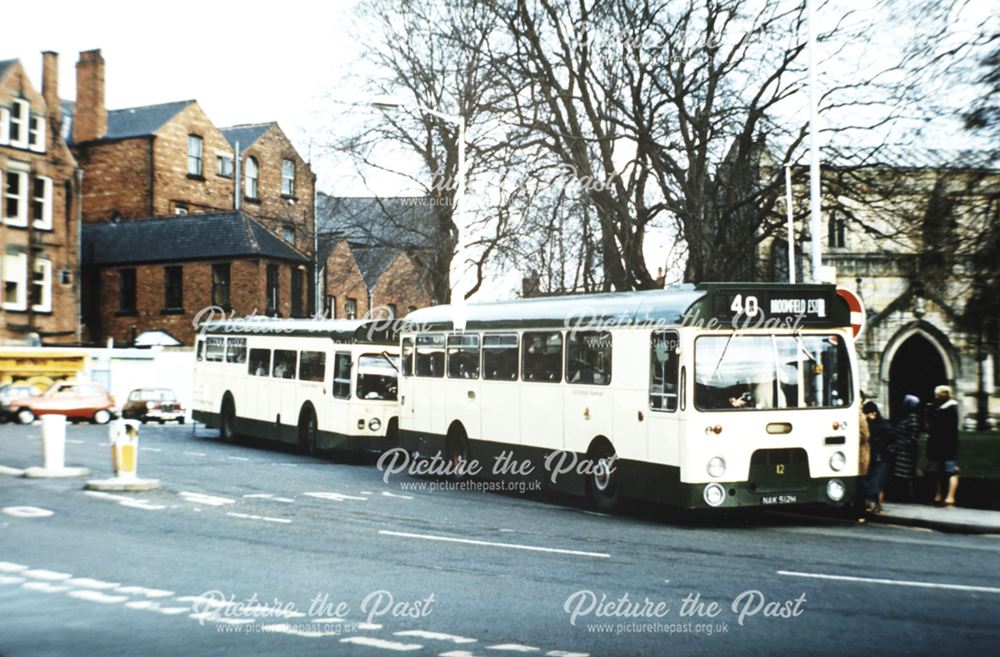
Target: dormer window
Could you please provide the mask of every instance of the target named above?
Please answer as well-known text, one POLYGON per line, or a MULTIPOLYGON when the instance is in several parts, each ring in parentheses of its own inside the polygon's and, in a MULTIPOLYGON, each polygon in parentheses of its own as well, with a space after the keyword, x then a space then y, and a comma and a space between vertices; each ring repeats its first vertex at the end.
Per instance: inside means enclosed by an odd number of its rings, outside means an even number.
POLYGON ((28 130, 29 144, 30 149, 37 152, 45 152, 45 121, 44 117, 37 115, 31 115, 29 119, 29 126, 28 130))
POLYGON ((14 99, 10 113, 8 134, 10 146, 22 148, 28 148, 28 123, 30 116, 30 106, 27 100, 23 99, 14 99))
POLYGON ((245 191, 246 196, 251 199, 259 199, 259 187, 258 183, 259 169, 257 160, 252 157, 248 157, 246 164, 245 191))
POLYGON ((188 140, 188 163, 187 170, 189 176, 203 176, 203 138, 197 135, 189 135, 188 140))

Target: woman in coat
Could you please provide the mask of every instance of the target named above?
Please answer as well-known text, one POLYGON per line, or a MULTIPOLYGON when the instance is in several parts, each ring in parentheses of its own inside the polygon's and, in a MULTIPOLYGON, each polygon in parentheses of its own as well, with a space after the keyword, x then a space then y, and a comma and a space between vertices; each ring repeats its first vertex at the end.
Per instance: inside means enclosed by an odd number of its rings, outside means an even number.
POLYGON ((921 430, 921 421, 919 413, 920 399, 913 395, 905 395, 903 402, 903 417, 894 427, 895 437, 890 448, 893 458, 893 465, 892 469, 893 481, 892 487, 895 498, 908 499, 912 498, 913 479, 916 473, 916 466, 918 442, 921 430))
POLYGON ((942 385, 935 388, 935 402, 931 409, 929 421, 929 435, 925 473, 935 480, 935 505, 954 506, 957 489, 959 468, 957 462, 958 438, 958 404, 952 397, 951 387, 942 385), (942 490, 947 479, 947 496, 942 499, 942 490))
POLYGON ((887 420, 882 416, 878 407, 873 401, 867 401, 862 408, 868 426, 870 450, 870 464, 866 480, 866 498, 874 500, 874 513, 881 513, 887 481, 892 465, 892 460, 889 448, 893 440, 893 432, 887 420))

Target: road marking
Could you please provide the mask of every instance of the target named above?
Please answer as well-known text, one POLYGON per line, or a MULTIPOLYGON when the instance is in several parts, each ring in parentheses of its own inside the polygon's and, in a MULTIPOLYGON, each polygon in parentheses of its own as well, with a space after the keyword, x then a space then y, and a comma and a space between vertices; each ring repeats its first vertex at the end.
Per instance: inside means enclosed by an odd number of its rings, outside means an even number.
POLYGON ((41 569, 34 569, 30 570, 25 570, 19 574, 36 579, 40 579, 50 581, 57 581, 66 580, 72 578, 71 574, 52 571, 41 569))
POLYGON ((275 497, 272 501, 283 503, 294 503, 295 500, 291 498, 281 497, 275 497))
POLYGON ((228 498, 193 492, 183 491, 178 494, 186 500, 184 501, 214 506, 220 506, 230 504, 234 504, 235 500, 228 498))
POLYGON ((329 632, 302 630, 293 625, 287 624, 271 624, 262 626, 262 631, 280 633, 296 636, 300 636, 312 638, 318 638, 326 636, 337 636, 343 633, 341 631, 329 632))
POLYGON ((64 583, 70 586, 97 589, 106 589, 119 587, 122 584, 109 582, 88 578, 74 578, 65 581, 64 583))
POLYGON ((589 657, 589 653, 572 652, 566 651, 557 650, 553 650, 546 653, 546 657, 589 657))
POLYGON ((85 444, 85 441, 77 439, 73 439, 67 438, 66 437, 65 442, 69 444, 85 444))
POLYGON ((0 572, 19 572, 27 570, 29 567, 27 566, 10 562, 0 561, 0 572))
POLYGON ((407 630, 393 633, 396 636, 410 637, 434 640, 447 641, 458 644, 475 643, 476 639, 448 634, 439 632, 419 630, 407 630))
POLYGON ((348 500, 359 501, 366 501, 369 499, 365 497, 351 496, 333 492, 307 492, 302 495, 339 502, 348 500))
POLYGON ((366 495, 372 495, 375 494, 371 491, 361 491, 361 494, 366 495))
POLYGON ((166 597, 174 595, 173 591, 154 589, 138 586, 120 586, 115 589, 116 592, 132 595, 141 595, 150 598, 155 598, 166 597))
POLYGON ((951 590, 994 593, 1000 594, 1000 588, 941 583, 886 579, 822 574, 779 570, 776 574, 787 576, 843 581, 926 588, 951 590))
POLYGON ((379 530, 380 534, 384 535, 427 540, 459 543, 464 544, 513 549, 579 556, 583 556, 599 558, 610 558, 609 553, 603 553, 526 545, 520 544, 495 542, 444 536, 419 534, 384 530, 379 530))
POLYGON ((158 601, 143 600, 126 602, 125 606, 129 608, 157 612, 166 615, 177 615, 175 614, 190 612, 192 608, 186 607, 162 607, 158 601))
POLYGON ((344 618, 332 617, 327 618, 317 618, 311 621, 312 623, 323 624, 336 624, 345 623, 348 621, 344 618))
POLYGON ((185 455, 201 457, 206 457, 208 453, 199 452, 185 451, 181 454, 185 455))
POLYGON ((258 520, 268 522, 288 524, 292 522, 290 519, 270 517, 257 515, 232 512, 227 512, 226 515, 237 518, 245 519, 258 520))
POLYGON ((166 506, 128 496, 109 493, 101 491, 87 491, 83 494, 101 499, 105 499, 117 502, 119 505, 131 508, 136 508, 144 510, 161 510, 166 508, 166 506))
POLYGON ((155 452, 160 452, 163 450, 159 448, 145 447, 140 447, 140 451, 155 452))
POLYGON ((193 608, 196 604, 203 608, 215 608, 215 609, 232 606, 237 603, 218 599, 210 596, 198 595, 200 596, 185 596, 175 598, 180 602, 191 602, 193 608))
POLYGON ((1 509, 3 513, 10 516, 20 518, 37 518, 48 517, 54 515, 53 511, 36 507, 26 506, 12 506, 1 509))
POLYGON ((70 590, 70 587, 50 584, 46 582, 25 582, 22 586, 22 588, 49 593, 55 593, 64 592, 70 590))
POLYGON ((419 644, 402 643, 369 637, 350 637, 341 640, 342 643, 348 643, 373 647, 396 651, 411 651, 421 649, 423 646, 419 644))
POLYGON ((412 496, 397 494, 385 491, 382 491, 381 495, 389 497, 413 500, 412 496))
POLYGON ((535 652, 541 649, 537 647, 518 644, 497 644, 499 645, 488 646, 487 649, 492 650, 501 650, 515 652, 535 652))
POLYGON ((245 494, 241 497, 248 499, 269 499, 273 498, 273 494, 265 494, 245 494))
POLYGON ((359 630, 368 631, 376 631, 381 629, 384 627, 380 624, 371 623, 365 622, 361 622, 356 625, 355 629, 359 630))
POLYGON ((250 459, 246 457, 230 456, 228 456, 227 459, 237 461, 247 462, 251 460, 250 459))
POLYGON ((103 604, 116 604, 128 600, 128 597, 123 595, 119 596, 111 595, 92 590, 77 590, 71 591, 66 595, 71 597, 103 604))
POLYGON ((0 575, 0 585, 4 585, 19 584, 24 582, 27 580, 23 577, 14 576, 6 575, 0 575))

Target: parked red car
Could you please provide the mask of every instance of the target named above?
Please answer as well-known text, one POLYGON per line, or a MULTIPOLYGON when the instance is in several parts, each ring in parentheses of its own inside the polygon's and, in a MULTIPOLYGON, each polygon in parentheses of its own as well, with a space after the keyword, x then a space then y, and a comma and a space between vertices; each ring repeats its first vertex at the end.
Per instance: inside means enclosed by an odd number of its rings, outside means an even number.
POLYGON ((162 388, 142 388, 131 391, 122 411, 122 416, 127 419, 138 419, 144 423, 154 420, 162 424, 167 421, 176 421, 182 425, 185 421, 185 412, 182 406, 173 390, 162 388))
POLYGON ((36 417, 50 414, 63 415, 72 420, 88 420, 98 424, 104 424, 111 420, 114 414, 115 401, 102 386, 88 382, 62 382, 54 384, 42 396, 12 400, 9 404, 21 424, 30 424, 36 417))

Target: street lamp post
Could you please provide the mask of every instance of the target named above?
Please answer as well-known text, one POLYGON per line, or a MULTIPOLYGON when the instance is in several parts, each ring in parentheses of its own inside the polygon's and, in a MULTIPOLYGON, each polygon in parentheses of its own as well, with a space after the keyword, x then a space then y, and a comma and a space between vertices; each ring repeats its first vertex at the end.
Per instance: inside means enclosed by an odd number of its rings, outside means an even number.
POLYGON ((464 254, 466 247, 467 230, 462 220, 464 209, 465 182, 467 170, 466 151, 466 122, 464 116, 456 114, 448 114, 423 106, 392 102, 371 102, 372 107, 388 111, 411 109, 433 116, 457 127, 457 166, 454 197, 452 211, 452 220, 458 232, 456 248, 456 252, 450 264, 449 283, 451 294, 451 303, 455 307, 457 315, 455 321, 457 329, 460 322, 464 329, 465 319, 465 291, 464 278, 464 254))

